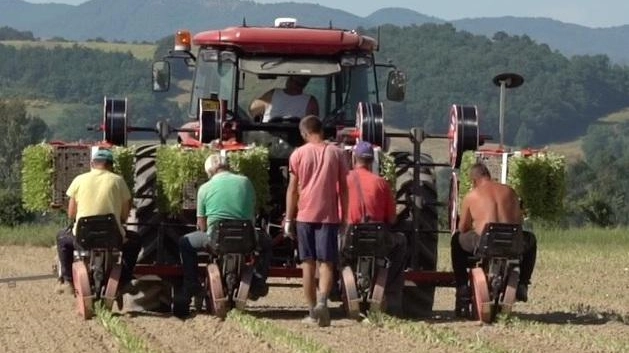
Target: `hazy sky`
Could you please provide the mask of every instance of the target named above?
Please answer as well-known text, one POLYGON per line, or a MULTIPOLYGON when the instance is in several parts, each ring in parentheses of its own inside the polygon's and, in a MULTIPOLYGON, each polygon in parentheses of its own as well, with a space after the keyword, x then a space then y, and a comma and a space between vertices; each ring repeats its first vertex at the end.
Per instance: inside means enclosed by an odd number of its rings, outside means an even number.
MULTIPOLYGON (((470 17, 490 17, 510 15, 524 17, 548 17, 565 22, 579 24, 591 27, 605 27, 629 24, 629 0, 479 0, 339 0, 328 0, 302 1, 291 0, 295 2, 315 3, 323 6, 340 9, 361 16, 365 16, 383 7, 402 7, 414 10, 423 14, 433 16, 447 20, 452 20, 470 17)), ((70 4, 80 4, 87 0, 26 0, 33 3, 45 3, 54 2, 70 4)), ((260 3, 273 3, 287 1, 277 0, 253 0, 260 3)))

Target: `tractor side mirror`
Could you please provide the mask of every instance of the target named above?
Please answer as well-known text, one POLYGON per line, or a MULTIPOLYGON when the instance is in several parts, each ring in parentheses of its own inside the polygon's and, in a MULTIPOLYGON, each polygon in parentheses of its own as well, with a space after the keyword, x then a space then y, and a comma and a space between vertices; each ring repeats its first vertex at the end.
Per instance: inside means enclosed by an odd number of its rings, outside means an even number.
POLYGON ((389 72, 388 76, 387 85, 387 96, 388 100, 392 101, 399 102, 403 101, 405 97, 406 79, 406 73, 396 69, 389 72))
POLYGON ((153 63, 152 70, 152 90, 155 92, 164 92, 169 90, 170 82, 170 66, 169 62, 165 61, 157 61, 153 63))

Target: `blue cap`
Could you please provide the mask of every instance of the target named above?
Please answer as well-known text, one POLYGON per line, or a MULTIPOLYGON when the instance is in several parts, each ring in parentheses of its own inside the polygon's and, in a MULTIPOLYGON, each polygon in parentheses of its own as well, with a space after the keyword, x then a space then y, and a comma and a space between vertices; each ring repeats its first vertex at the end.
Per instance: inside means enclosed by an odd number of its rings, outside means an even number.
POLYGON ((113 162, 113 155, 111 151, 109 150, 103 149, 99 149, 94 154, 92 158, 93 161, 110 162, 114 163, 113 162))
POLYGON ((360 141, 355 147, 354 150, 354 154, 356 157, 368 159, 373 159, 374 157, 374 151, 372 145, 368 142, 364 141, 360 141))

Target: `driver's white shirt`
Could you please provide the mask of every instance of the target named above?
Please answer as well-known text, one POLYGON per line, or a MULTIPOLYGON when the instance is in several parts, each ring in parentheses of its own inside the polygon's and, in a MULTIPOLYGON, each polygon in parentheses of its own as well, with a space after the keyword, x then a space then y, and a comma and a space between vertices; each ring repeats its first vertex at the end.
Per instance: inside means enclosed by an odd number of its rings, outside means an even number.
POLYGON ((308 103, 312 96, 307 94, 293 95, 286 94, 283 89, 274 89, 271 102, 265 109, 262 122, 267 122, 274 117, 297 117, 302 118, 306 113, 308 103))

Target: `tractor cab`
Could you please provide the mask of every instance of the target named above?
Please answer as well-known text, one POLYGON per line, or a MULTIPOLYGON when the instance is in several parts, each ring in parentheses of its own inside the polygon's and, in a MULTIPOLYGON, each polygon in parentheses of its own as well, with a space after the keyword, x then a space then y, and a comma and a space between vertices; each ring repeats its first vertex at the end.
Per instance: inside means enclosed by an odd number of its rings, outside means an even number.
MULTIPOLYGON (((390 68, 387 85, 388 100, 399 101, 404 97, 405 75, 390 64, 376 64, 374 54, 378 44, 375 39, 360 35, 353 31, 329 28, 304 28, 296 25, 296 19, 277 19, 275 27, 250 27, 244 26, 201 32, 192 37, 188 31, 179 31, 175 38, 175 47, 165 59, 182 58, 194 69, 188 114, 190 118, 207 127, 209 123, 203 124, 203 102, 209 100, 219 102, 220 109, 211 125, 212 133, 200 133, 202 140, 233 137, 244 143, 269 146, 271 157, 287 158, 291 151, 302 142, 298 130, 298 120, 304 116, 291 117, 283 116, 264 119, 253 114, 250 109, 253 101, 273 89, 284 89, 289 77, 299 76, 309 79, 302 93, 313 96, 318 105, 319 117, 323 120, 327 138, 338 139, 338 132, 345 127, 355 127, 357 108, 360 102, 380 103, 379 76, 378 67, 390 68), (234 134, 224 134, 226 122, 234 134), (197 48, 196 54, 192 54, 192 44, 197 48)), ((168 89, 170 78, 170 66, 168 60, 154 63, 154 90, 161 91, 168 89)))

